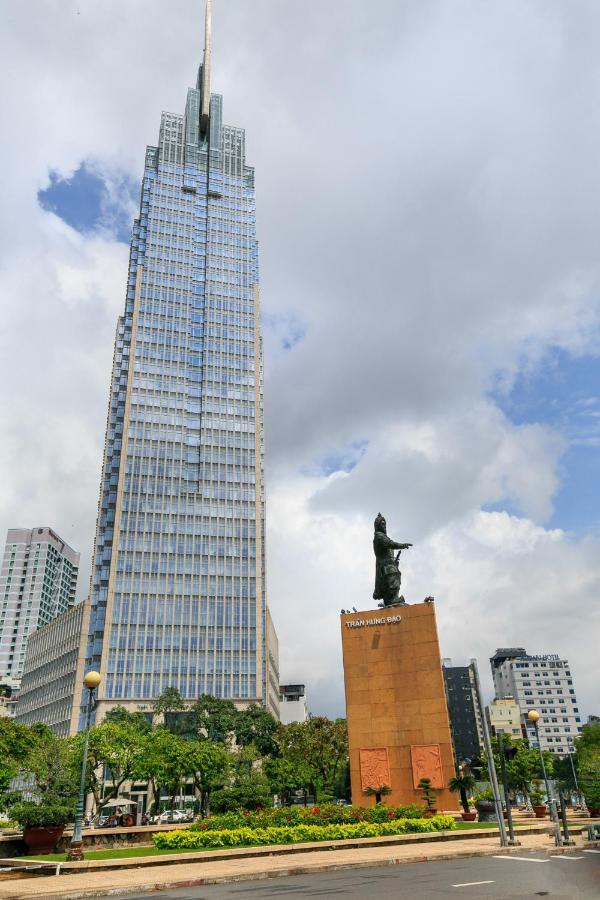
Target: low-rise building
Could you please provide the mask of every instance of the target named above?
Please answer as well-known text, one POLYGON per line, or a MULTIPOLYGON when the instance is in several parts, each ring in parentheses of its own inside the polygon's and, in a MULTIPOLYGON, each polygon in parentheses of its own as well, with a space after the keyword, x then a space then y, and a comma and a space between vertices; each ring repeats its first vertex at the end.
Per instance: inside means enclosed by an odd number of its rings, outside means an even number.
POLYGON ((514 698, 508 696, 504 698, 495 698, 486 708, 486 716, 492 735, 495 735, 499 731, 515 740, 521 739, 523 736, 521 725, 521 714, 519 705, 514 698))
POLYGON ((290 724, 294 722, 303 722, 307 720, 309 716, 305 695, 305 685, 281 685, 279 690, 280 692, 280 719, 283 724, 290 724))
POLYGON ((17 699, 15 697, 0 695, 0 718, 14 718, 15 714, 17 699))

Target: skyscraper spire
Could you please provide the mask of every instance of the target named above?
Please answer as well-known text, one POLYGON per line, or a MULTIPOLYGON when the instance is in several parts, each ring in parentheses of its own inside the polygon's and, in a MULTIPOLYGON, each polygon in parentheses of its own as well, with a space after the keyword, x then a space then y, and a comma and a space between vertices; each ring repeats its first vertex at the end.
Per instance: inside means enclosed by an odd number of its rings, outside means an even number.
POLYGON ((212 14, 212 0, 206 0, 205 25, 205 40, 202 73, 201 99, 200 126, 200 130, 203 135, 207 133, 208 128, 210 105, 210 82, 211 60, 211 36, 212 14))

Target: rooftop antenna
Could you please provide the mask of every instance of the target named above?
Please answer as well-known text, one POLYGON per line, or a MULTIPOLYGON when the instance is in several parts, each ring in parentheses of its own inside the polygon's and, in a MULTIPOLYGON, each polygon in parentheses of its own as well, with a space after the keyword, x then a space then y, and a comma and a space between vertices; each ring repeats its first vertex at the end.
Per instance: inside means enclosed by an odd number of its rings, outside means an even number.
POLYGON ((204 53, 202 71, 202 81, 200 123, 200 129, 203 136, 208 132, 210 104, 210 82, 211 60, 211 38, 212 16, 212 0, 206 0, 205 25, 205 38, 204 53))

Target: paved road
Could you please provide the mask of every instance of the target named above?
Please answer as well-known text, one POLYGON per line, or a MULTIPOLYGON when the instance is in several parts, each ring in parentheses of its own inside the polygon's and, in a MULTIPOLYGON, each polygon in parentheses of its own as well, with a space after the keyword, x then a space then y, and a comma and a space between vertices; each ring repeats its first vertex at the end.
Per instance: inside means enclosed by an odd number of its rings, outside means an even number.
POLYGON ((554 900, 575 900, 600 897, 600 853, 581 852, 573 857, 554 857, 550 854, 525 852, 521 857, 512 856, 472 858, 350 870, 320 874, 295 876, 174 890, 150 895, 130 895, 129 900, 242 900, 269 900, 280 897, 307 898, 331 897, 383 900, 402 898, 421 900, 453 896, 475 900, 510 900, 514 898, 550 897, 554 900))

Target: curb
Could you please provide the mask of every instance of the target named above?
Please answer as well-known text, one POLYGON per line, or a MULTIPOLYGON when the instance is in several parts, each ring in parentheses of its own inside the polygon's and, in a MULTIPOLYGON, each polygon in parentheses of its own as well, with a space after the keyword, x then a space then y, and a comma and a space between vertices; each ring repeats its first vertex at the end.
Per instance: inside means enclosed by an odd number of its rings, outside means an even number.
MULTIPOLYGON (((231 860, 264 858, 308 853, 383 847, 395 847, 413 845, 469 841, 499 836, 497 829, 478 829, 470 831, 444 831, 432 833, 413 833, 372 838, 339 839, 332 841, 304 842, 295 844, 261 845, 242 848, 228 848, 169 853, 162 856, 144 856, 116 859, 90 859, 79 862, 45 862, 31 859, 31 865, 44 870, 47 875, 72 875, 90 872, 124 870, 184 864, 221 862, 231 860)), ((552 835, 551 826, 539 824, 518 829, 522 835, 552 835)), ((1 859, 3 866, 22 869, 27 862, 28 856, 1 859)))
MULTIPOLYGON (((437 853, 421 854, 405 858, 390 857, 386 859, 342 862, 334 863, 319 863, 312 865, 292 865, 276 871, 253 872, 214 876, 174 879, 167 881, 153 881, 142 884, 111 888, 73 891, 61 890, 56 893, 32 893, 22 894, 17 891, 2 893, 2 900, 85 900, 96 897, 138 895, 182 888, 248 881, 264 880, 297 875, 316 874, 350 869, 412 864, 501 855, 519 855, 525 851, 519 848, 508 848, 495 847, 478 850, 464 850, 451 855, 437 853)), ((528 848, 525 852, 547 852, 547 846, 538 848, 528 848)), ((575 848, 567 851, 562 848, 553 848, 554 852, 577 852, 575 848)))

